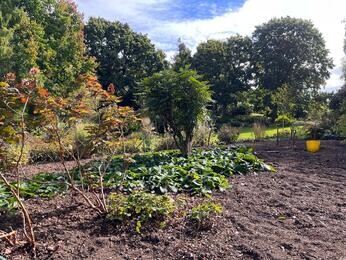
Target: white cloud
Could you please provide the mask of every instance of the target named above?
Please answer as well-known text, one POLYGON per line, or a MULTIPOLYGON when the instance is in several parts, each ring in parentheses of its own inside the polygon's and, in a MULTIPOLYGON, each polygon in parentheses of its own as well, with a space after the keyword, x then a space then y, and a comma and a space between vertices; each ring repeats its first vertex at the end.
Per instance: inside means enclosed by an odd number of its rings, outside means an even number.
POLYGON ((336 68, 332 71, 332 75, 326 86, 325 90, 330 91, 335 90, 343 84, 340 78, 341 59, 344 55, 343 50, 343 43, 345 32, 345 26, 342 22, 346 17, 346 0, 251 0, 247 0, 241 8, 237 10, 228 12, 221 16, 215 17, 211 19, 180 22, 168 22, 164 25, 153 29, 149 34, 156 38, 160 35, 166 35, 167 39, 182 37, 190 47, 195 48, 197 44, 210 38, 225 38, 233 34, 238 33, 244 35, 250 35, 253 31, 256 25, 259 25, 274 17, 288 16, 310 19, 322 33, 326 41, 326 47, 330 50, 330 54, 334 61, 336 68))
POLYGON ((75 0, 79 8, 84 14, 87 18, 90 16, 102 17, 111 20, 118 20, 122 22, 126 22, 132 25, 142 25, 143 27, 152 25, 156 25, 157 20, 153 17, 151 17, 150 12, 162 10, 166 8, 167 3, 171 2, 171 0, 75 0))

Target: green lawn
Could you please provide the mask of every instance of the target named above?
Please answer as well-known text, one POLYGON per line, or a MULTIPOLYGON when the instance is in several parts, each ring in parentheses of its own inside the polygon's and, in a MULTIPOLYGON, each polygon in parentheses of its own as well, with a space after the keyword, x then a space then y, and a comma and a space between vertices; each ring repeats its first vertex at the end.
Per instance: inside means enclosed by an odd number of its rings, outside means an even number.
MULTIPOLYGON (((251 127, 245 127, 240 130, 240 134, 238 138, 238 140, 254 140, 255 138, 254 134, 251 127)), ((275 126, 271 127, 267 127, 265 131, 265 136, 268 137, 273 137, 276 135, 276 131, 277 131, 275 126)), ((282 132, 286 131, 290 132, 290 128, 289 127, 285 127, 283 128, 279 128, 279 133, 282 132)))

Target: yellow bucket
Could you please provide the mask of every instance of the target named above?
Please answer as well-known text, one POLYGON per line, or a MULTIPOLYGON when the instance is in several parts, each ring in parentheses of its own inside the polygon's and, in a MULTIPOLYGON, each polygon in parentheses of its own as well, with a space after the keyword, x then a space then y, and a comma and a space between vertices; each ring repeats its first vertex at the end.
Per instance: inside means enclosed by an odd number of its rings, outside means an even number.
POLYGON ((318 152, 320 149, 320 140, 307 140, 306 143, 306 147, 307 151, 311 152, 312 153, 318 152))

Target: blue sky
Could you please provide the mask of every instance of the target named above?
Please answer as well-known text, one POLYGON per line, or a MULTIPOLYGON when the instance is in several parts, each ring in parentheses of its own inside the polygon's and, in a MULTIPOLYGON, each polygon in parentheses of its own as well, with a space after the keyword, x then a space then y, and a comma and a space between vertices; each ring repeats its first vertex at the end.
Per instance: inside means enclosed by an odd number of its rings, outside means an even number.
POLYGON ((233 10, 243 5, 244 0, 234 0, 230 1, 226 0, 216 0, 212 1, 200 0, 193 0, 189 1, 183 0, 174 1, 163 3, 162 9, 156 10, 154 9, 151 15, 156 17, 157 19, 175 21, 189 21, 199 19, 209 19, 223 14, 230 10, 233 10))
POLYGON ((343 51, 344 27, 343 21, 346 17, 346 0, 189 0, 76 0, 80 11, 85 14, 85 19, 91 16, 96 16, 129 24, 135 31, 148 34, 157 47, 165 51, 168 57, 172 57, 177 47, 177 42, 180 37, 193 51, 199 43, 211 38, 224 39, 234 34, 251 35, 256 25, 263 23, 274 17, 289 16, 310 19, 323 34, 328 48, 336 66, 331 72, 332 76, 326 85, 325 90, 330 91, 336 90, 342 85, 341 74, 341 61, 344 55, 343 51))

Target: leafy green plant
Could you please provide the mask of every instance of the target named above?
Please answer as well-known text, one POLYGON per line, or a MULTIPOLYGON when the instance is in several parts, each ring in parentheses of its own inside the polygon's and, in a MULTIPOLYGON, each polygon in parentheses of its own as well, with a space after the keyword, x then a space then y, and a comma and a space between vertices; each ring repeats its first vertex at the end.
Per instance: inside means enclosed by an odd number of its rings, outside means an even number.
POLYGON ((173 212, 175 208, 174 204, 172 199, 167 196, 158 195, 147 193, 140 191, 136 191, 128 195, 119 194, 115 193, 109 195, 108 199, 109 211, 107 215, 109 219, 118 220, 124 222, 130 221, 131 222, 135 222, 135 228, 136 232, 140 233, 142 226, 150 221, 150 223, 156 222, 161 222, 173 212))
MULTIPOLYGON (((46 141, 44 136, 42 135, 40 136, 30 136, 28 139, 28 145, 30 148, 29 157, 31 163, 56 162, 60 161, 60 150, 58 146, 56 144, 46 141)), ((67 140, 67 138, 64 138, 64 142, 66 147, 69 151, 69 152, 63 155, 65 160, 69 160, 73 159, 71 156, 72 152, 73 144, 72 140, 67 140)))
POLYGON ((8 144, 10 145, 6 145, 6 149, 5 150, 6 152, 0 163, 2 165, 7 169, 11 169, 15 168, 17 163, 18 159, 21 160, 18 162, 22 165, 26 165, 28 163, 29 159, 29 150, 27 145, 23 146, 23 151, 21 146, 16 144, 8 144))
MULTIPOLYGON (((140 154, 133 156, 134 162, 128 165, 128 169, 124 174, 123 169, 124 159, 120 156, 115 156, 109 160, 109 165, 105 171, 103 178, 103 184, 106 188, 123 191, 132 192, 138 189, 142 189, 148 192, 153 192, 159 194, 186 192, 194 194, 210 194, 216 190, 222 191, 230 187, 227 178, 236 174, 245 174, 249 172, 260 171, 274 171, 273 167, 265 163, 254 154, 252 149, 241 147, 232 148, 217 148, 209 150, 204 150, 200 149, 194 150, 189 158, 183 157, 177 150, 140 154)), ((21 181, 19 187, 20 194, 25 198, 38 197, 51 197, 64 192, 69 188, 67 184, 68 180, 65 174, 53 173, 42 173, 33 177, 31 180, 21 181)), ((70 173, 76 185, 81 186, 83 181, 83 184, 92 188, 99 188, 99 182, 98 168, 100 161, 93 161, 83 167, 84 177, 82 180, 78 167, 70 173)), ((0 183, 0 210, 10 210, 16 208, 17 204, 14 201, 8 189, 0 183)), ((11 184, 15 187, 18 187, 16 182, 11 184)))
POLYGON ((141 94, 146 108, 151 119, 160 121, 164 124, 172 135, 176 144, 184 156, 190 156, 192 149, 192 143, 195 129, 199 121, 205 116, 207 104, 212 101, 211 96, 211 92, 207 83, 200 80, 203 78, 197 72, 186 67, 181 69, 177 72, 171 69, 167 69, 155 74, 143 80, 142 85, 143 92, 141 94))
POLYGON ((216 203, 212 201, 208 201, 199 204, 196 206, 192 208, 187 217, 190 222, 195 226, 196 226, 197 230, 206 229, 210 229, 212 226, 212 222, 215 216, 216 216, 222 213, 223 209, 222 205, 218 203, 216 203))
MULTIPOLYGON (((274 171, 273 167, 260 160, 254 155, 253 150, 243 147, 236 148, 218 148, 210 150, 194 150, 189 158, 181 156, 178 151, 169 151, 157 153, 149 153, 133 156, 134 161, 129 167, 126 173, 122 173, 123 159, 119 156, 112 159, 108 170, 104 177, 104 185, 110 188, 131 191, 137 188, 144 189, 151 192, 161 193, 174 192, 190 192, 196 194, 208 194, 215 190, 219 190, 223 191, 229 187, 227 177, 237 174, 244 174, 255 171, 274 171)), ((84 169, 89 180, 97 180, 97 162, 90 162, 84 169)))
MULTIPOLYGON (((52 197, 64 192, 68 189, 68 185, 67 185, 65 176, 60 174, 52 173, 41 173, 36 175, 29 181, 20 182, 20 187, 19 185, 20 193, 25 197, 52 197)), ((13 185, 17 187, 16 183, 13 185)))
POLYGON ((345 114, 343 115, 342 115, 338 121, 338 129, 342 137, 346 139, 346 114, 345 114))
POLYGON ((86 158, 90 158, 94 151, 92 141, 90 137, 90 133, 87 130, 90 125, 83 123, 78 123, 80 124, 76 124, 73 135, 73 149, 72 153, 78 158, 82 159, 86 158))
MULTIPOLYGON (((55 196, 64 192, 68 190, 68 187, 65 176, 60 174, 54 173, 41 173, 34 176, 31 180, 27 180, 19 182, 12 182, 11 184, 15 189, 19 190, 19 194, 25 199, 27 198, 40 197, 45 197, 49 198, 55 196)), ((11 211, 17 209, 19 205, 11 194, 10 190, 0 182, 0 211, 11 211)))
POLYGON ((16 200, 12 195, 10 191, 8 190, 6 186, 5 186, 0 183, 0 212, 3 211, 10 211, 14 210, 18 208, 18 204, 16 200))
POLYGON ((307 125, 306 132, 306 138, 309 140, 318 140, 322 139, 325 133, 325 129, 324 129, 318 124, 313 124, 311 125, 307 125))

